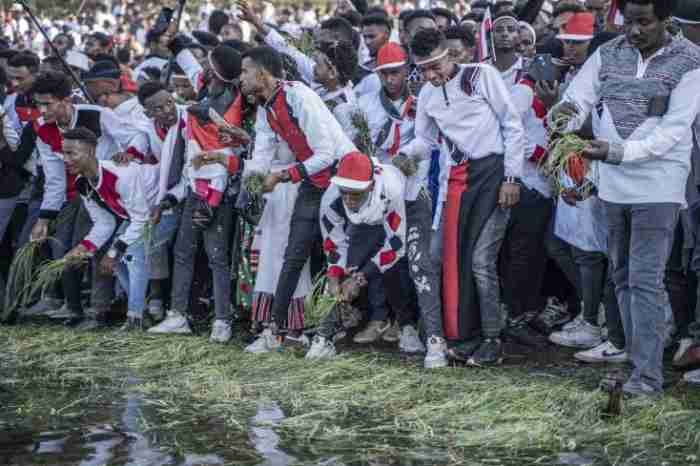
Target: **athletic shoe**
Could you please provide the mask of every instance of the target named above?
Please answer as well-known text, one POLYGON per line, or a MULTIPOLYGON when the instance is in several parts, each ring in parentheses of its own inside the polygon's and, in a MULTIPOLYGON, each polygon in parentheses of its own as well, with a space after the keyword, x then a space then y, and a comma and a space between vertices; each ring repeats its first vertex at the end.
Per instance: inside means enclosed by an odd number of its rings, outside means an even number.
POLYGON ((586 349, 596 347, 602 343, 601 332, 600 327, 594 326, 584 320, 582 323, 575 327, 565 330, 551 333, 549 337, 550 341, 560 346, 575 348, 582 348, 586 349))
POLYGON ((383 341, 391 343, 394 343, 400 340, 401 336, 401 329, 397 321, 394 321, 393 325, 392 325, 383 333, 382 338, 383 341))
POLYGON ((570 330, 578 326, 583 322, 585 321, 583 316, 583 312, 580 312, 574 319, 567 323, 563 325, 562 329, 563 331, 570 330))
POLYGON ((72 318, 75 316, 76 312, 69 309, 65 302, 60 308, 49 311, 44 314, 52 320, 64 320, 72 318))
POLYGON ((686 352, 693 344, 693 339, 685 337, 679 340, 678 348, 673 357, 673 361, 674 367, 679 362, 686 352))
POLYGON ((212 327, 212 330, 209 341, 213 343, 226 343, 231 340, 232 333, 231 324, 228 322, 221 319, 216 319, 212 327))
POLYGON ((571 316, 568 311, 566 305, 559 302, 557 298, 552 297, 548 299, 546 307, 532 322, 535 327, 543 333, 547 334, 551 333, 554 328, 567 323, 571 320, 571 316))
POLYGON ((483 366, 501 364, 503 360, 502 349, 502 343, 500 338, 486 338, 481 343, 477 350, 467 359, 467 364, 471 366, 481 367, 483 366))
POLYGON ((155 322, 159 322, 163 320, 165 316, 165 312, 162 300, 152 299, 148 304, 148 313, 155 322))
POLYGON ((649 385, 643 382, 639 381, 628 381, 623 385, 622 389, 625 395, 635 398, 644 397, 655 399, 661 398, 663 394, 662 391, 655 389, 649 385))
POLYGON ((625 350, 618 348, 608 340, 595 347, 589 350, 575 353, 574 358, 580 361, 590 363, 623 363, 628 361, 628 356, 625 350))
POLYGON ((31 307, 22 309, 21 313, 21 317, 26 318, 36 317, 43 316, 52 311, 54 311, 62 307, 64 301, 56 298, 45 297, 32 306, 31 307))
POLYGON ((266 328, 255 341, 246 347, 244 351, 253 354, 260 354, 281 350, 281 340, 275 336, 270 328, 266 328))
POLYGON ((359 332, 354 336, 353 340, 355 343, 362 344, 371 343, 377 341, 382 335, 382 334, 388 330, 390 326, 389 323, 382 321, 378 321, 370 321, 365 329, 359 332))
POLYGON ((679 358, 678 361, 674 361, 673 365, 678 368, 693 368, 696 366, 700 366, 700 344, 692 343, 688 348, 679 358))
POLYGON ((427 340, 427 353, 424 360, 424 369, 434 369, 446 367, 448 363, 447 360, 447 346, 444 338, 433 336, 427 340))
POLYGON ((419 337, 418 333, 414 327, 409 325, 403 327, 400 337, 399 346, 401 351, 408 353, 422 353, 426 351, 426 349, 419 337))
POLYGON ((516 319, 509 319, 508 324, 505 330, 505 335, 511 340, 523 345, 534 347, 539 347, 547 345, 547 339, 534 328, 530 324, 530 322, 526 315, 521 317, 516 319))
POLYGON ((690 371, 685 373, 683 377, 684 381, 685 381, 692 384, 700 384, 700 369, 695 369, 697 370, 690 371))
POLYGON ((147 333, 158 334, 192 334, 192 331, 186 317, 178 311, 168 311, 165 320, 159 324, 149 329, 147 333))
POLYGON ((308 360, 321 359, 330 359, 336 356, 336 351, 334 343, 331 340, 319 335, 315 335, 310 348, 304 358, 308 360))

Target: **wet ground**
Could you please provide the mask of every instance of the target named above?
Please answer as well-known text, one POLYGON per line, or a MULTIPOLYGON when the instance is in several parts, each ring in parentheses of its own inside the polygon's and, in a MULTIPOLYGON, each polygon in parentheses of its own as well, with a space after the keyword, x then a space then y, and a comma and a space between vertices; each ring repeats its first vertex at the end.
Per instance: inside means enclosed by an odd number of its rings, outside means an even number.
MULTIPOLYGON (((281 465, 403 464, 412 465, 451 464, 482 465, 624 465, 675 466, 700 464, 699 456, 685 455, 683 460, 663 461, 663 455, 649 463, 634 462, 635 452, 631 452, 626 460, 615 461, 602 448, 589 447, 560 453, 522 452, 512 458, 508 451, 494 451, 490 457, 470 460, 443 449, 434 449, 429 445, 415 445, 411 459, 378 459, 366 462, 344 462, 340 451, 337 457, 327 453, 334 449, 326 444, 320 451, 286 442, 276 427, 286 416, 283 407, 270 400, 259 400, 255 411, 235 420, 225 419, 204 411, 200 416, 194 402, 190 412, 168 415, 159 399, 149 397, 137 388, 143 381, 131 370, 116 367, 110 376, 87 385, 64 385, 18 369, 9 358, 0 356, 0 466, 51 465, 57 466, 144 465, 281 465), (37 380, 36 385, 27 385, 27 380, 37 380)), ((530 376, 556 380, 574 375, 594 389, 601 377, 621 370, 581 365, 572 362, 571 352, 550 347, 544 350, 531 351, 519 346, 508 346, 506 365, 518 366, 527 363, 530 376)), ((385 351, 392 358, 406 362, 405 358, 386 345, 370 348, 347 345, 339 348, 346 352, 385 351)), ((676 385, 680 374, 668 372, 668 386, 676 385)), ((182 402, 187 412, 188 393, 182 393, 182 402)))

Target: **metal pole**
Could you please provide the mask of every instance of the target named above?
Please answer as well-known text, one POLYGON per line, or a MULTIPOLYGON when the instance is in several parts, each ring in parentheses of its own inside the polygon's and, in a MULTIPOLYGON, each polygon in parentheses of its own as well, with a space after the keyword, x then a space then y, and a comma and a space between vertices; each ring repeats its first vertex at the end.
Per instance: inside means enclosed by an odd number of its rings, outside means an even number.
MULTIPOLYGON (((179 32, 182 16, 186 0, 179 0, 178 9, 176 19, 176 34, 179 32)), ((167 87, 169 87, 169 84, 172 73, 173 67, 175 61, 175 57, 174 55, 170 57, 165 78, 163 84, 167 87)))
POLYGON ((86 98, 90 103, 95 104, 95 102, 85 86, 72 69, 65 61, 56 48, 36 17, 34 15, 25 0, 18 0, 34 24, 38 29, 45 39, 55 56, 58 57, 67 74, 72 78, 75 83, 80 89, 86 98))

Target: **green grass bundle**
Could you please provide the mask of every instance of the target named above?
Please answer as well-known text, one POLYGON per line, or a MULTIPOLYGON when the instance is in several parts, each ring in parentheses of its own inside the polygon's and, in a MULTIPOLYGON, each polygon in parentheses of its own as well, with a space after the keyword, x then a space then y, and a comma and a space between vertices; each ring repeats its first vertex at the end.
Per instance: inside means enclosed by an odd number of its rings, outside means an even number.
POLYGON ((304 318, 307 327, 314 327, 320 324, 323 319, 338 303, 337 297, 333 296, 326 291, 327 283, 327 276, 322 272, 314 281, 312 289, 305 299, 305 314, 304 318))
POLYGON ((359 151, 371 157, 375 156, 376 151, 376 147, 372 139, 371 133, 366 116, 363 112, 358 110, 352 113, 351 118, 352 125, 353 125, 357 132, 355 138, 355 142, 359 151))
POLYGON ((255 195, 263 193, 264 184, 266 176, 262 173, 258 172, 254 172, 247 176, 244 180, 244 189, 249 193, 255 195))
POLYGON ((79 257, 65 257, 47 262, 40 267, 36 275, 32 284, 30 294, 33 295, 37 293, 43 294, 54 284, 60 280, 65 270, 69 267, 78 265, 87 260, 90 256, 86 255, 79 257))
POLYGON ((4 309, 0 320, 5 321, 14 310, 21 306, 26 305, 31 298, 30 292, 35 270, 35 264, 39 257, 41 246, 41 242, 35 241, 29 241, 24 246, 19 249, 15 255, 9 270, 5 294, 4 309))

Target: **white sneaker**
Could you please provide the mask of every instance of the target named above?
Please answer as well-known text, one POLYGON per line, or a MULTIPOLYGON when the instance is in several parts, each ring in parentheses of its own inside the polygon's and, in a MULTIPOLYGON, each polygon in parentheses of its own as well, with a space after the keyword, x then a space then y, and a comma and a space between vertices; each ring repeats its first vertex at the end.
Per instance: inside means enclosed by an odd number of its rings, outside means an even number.
POLYGON ((571 330, 579 326, 584 320, 583 316, 583 312, 580 312, 575 318, 575 319, 567 323, 562 327, 562 331, 566 331, 571 330))
POLYGON ((607 341, 589 350, 575 353, 574 358, 580 361, 590 363, 623 363, 628 361, 628 356, 624 349, 619 349, 609 341, 607 341))
POLYGON ((692 384, 700 384, 700 369, 695 369, 697 370, 690 371, 685 373, 683 377, 684 381, 685 381, 692 384))
POLYGON ((599 345, 602 341, 600 328, 592 325, 585 321, 584 320, 581 324, 569 330, 551 333, 549 339, 551 342, 564 347, 581 348, 593 348, 599 345))
POLYGON ((212 331, 210 337, 210 342, 217 343, 226 343, 231 340, 232 332, 231 325, 230 323, 220 319, 216 319, 212 327, 212 331))
POLYGON ((445 341, 443 338, 432 336, 427 343, 427 353, 424 360, 424 368, 429 369, 433 369, 446 367, 448 365, 447 356, 447 346, 445 341))
POLYGON ((148 302, 148 313, 155 322, 159 322, 163 320, 165 316, 165 311, 163 305, 163 301, 154 299, 148 302))
POLYGON ((693 344, 693 338, 683 338, 679 340, 679 345, 677 350, 673 358, 673 363, 677 363, 682 357, 685 353, 693 344))
POLYGON ((407 353, 421 353, 426 351, 426 349, 419 337, 418 333, 414 327, 409 325, 403 327, 400 337, 399 344, 400 350, 407 353))
POLYGON ((192 331, 185 316, 179 312, 175 311, 168 311, 165 320, 158 325, 150 328, 147 333, 158 334, 192 334, 192 331))
POLYGON ((336 356, 336 351, 334 343, 330 340, 323 337, 319 335, 315 335, 312 341, 311 347, 305 356, 305 359, 311 360, 316 359, 330 359, 336 356))
POLYGON ((270 328, 266 328, 254 342, 247 346, 243 351, 254 354, 258 354, 267 353, 280 350, 281 344, 270 328))

